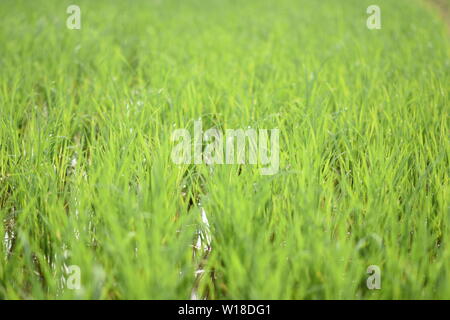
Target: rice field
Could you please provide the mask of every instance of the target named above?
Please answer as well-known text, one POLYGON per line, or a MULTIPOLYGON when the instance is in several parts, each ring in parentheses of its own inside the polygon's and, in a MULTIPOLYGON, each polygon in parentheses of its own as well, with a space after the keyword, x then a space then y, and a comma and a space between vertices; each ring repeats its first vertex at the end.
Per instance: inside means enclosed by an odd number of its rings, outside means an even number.
MULTIPOLYGON (((109 0, 0 0, 0 299, 450 299, 449 106, 450 72, 449 1, 401 0, 109 0), (278 169, 270 174, 261 174, 262 164, 236 161, 222 164, 173 161, 174 131, 181 128, 195 136, 195 124, 201 122, 204 130, 211 128, 224 132, 232 129, 279 130, 278 169), (366 9, 373 4, 380 8, 379 28, 369 29, 367 20, 378 22, 366 9), (79 11, 68 10, 69 5, 76 5, 79 11)), ((200 141, 199 151, 207 149, 208 141, 200 141)))

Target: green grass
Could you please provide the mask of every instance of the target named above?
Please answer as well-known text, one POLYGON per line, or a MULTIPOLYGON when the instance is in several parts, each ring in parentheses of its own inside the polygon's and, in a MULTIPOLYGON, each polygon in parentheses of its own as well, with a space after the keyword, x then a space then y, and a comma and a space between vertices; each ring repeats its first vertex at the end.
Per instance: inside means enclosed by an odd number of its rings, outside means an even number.
POLYGON ((450 246, 449 129, 450 39, 441 16, 422 0, 276 0, 47 1, 0 1, 0 218, 0 299, 57 299, 61 298, 114 299, 190 299, 192 292, 207 299, 450 299, 450 246), (257 167, 248 165, 178 166, 171 161, 171 134, 175 128, 192 128, 193 120, 200 118, 207 128, 280 128, 280 171, 274 176, 261 176, 257 167), (197 231, 202 228, 199 201, 209 217, 212 251, 194 253, 197 231), (69 264, 81 267, 81 290, 68 290, 61 280, 69 264), (382 30, 366 29, 366 8, 373 3, 381 7, 382 30), (82 30, 66 29, 68 4, 80 5, 82 30), (381 267, 381 290, 367 290, 368 265, 381 267), (203 267, 205 274, 196 279, 195 270, 203 267))

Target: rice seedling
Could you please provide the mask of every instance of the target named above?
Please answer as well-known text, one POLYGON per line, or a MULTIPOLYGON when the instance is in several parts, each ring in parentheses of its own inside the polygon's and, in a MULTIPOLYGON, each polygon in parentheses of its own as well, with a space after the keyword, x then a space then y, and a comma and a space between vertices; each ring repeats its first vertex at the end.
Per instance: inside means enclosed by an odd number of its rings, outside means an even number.
MULTIPOLYGON (((445 14, 425 0, 245 0, 163 0, 111 1, 1 0, 0 5, 0 213, 0 299, 450 299, 449 123, 450 41, 445 14), (218 130, 279 130, 279 168, 270 174, 261 174, 261 159, 215 163, 174 162, 172 155, 176 142, 171 138, 178 128, 192 132, 200 119, 204 127, 218 130), (380 28, 369 28, 367 8, 374 4, 380 8, 380 28)), ((191 150, 207 151, 209 141, 203 140, 191 150)))

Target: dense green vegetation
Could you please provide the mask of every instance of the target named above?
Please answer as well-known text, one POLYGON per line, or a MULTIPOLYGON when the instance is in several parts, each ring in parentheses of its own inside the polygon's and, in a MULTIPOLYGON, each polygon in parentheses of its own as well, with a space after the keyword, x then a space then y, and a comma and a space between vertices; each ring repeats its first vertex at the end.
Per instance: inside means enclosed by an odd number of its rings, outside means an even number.
POLYGON ((99 299, 188 299, 194 296, 210 299, 450 299, 449 121, 450 43, 447 27, 437 11, 420 0, 257 0, 37 1, 1 0, 0 5, 0 256, 0 299, 94 298, 99 299), (260 175, 256 165, 175 165, 170 158, 173 145, 170 138, 174 128, 192 128, 192 122, 200 118, 208 128, 280 128, 280 172, 271 176, 260 175), (368 30, 366 8, 375 2, 381 9, 382 29, 368 30), (76 3, 81 9, 81 30, 68 30, 66 7, 76 3), (366 288, 367 266, 376 264, 381 270, 381 291, 366 288), (81 268, 81 290, 70 290, 65 284, 68 266, 81 268), (211 237, 211 250, 194 249, 199 230, 211 237), (202 223, 201 209, 207 214, 210 230, 202 223))

